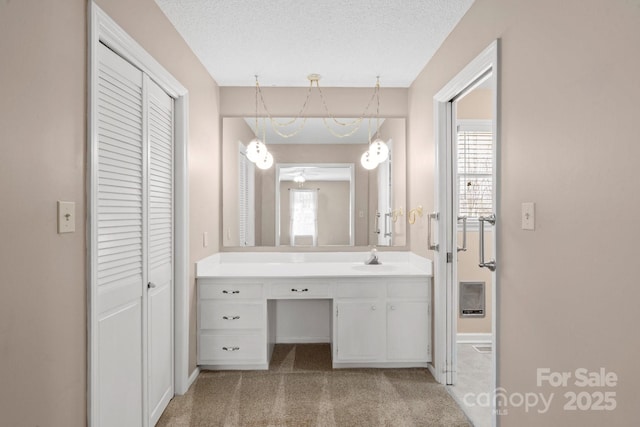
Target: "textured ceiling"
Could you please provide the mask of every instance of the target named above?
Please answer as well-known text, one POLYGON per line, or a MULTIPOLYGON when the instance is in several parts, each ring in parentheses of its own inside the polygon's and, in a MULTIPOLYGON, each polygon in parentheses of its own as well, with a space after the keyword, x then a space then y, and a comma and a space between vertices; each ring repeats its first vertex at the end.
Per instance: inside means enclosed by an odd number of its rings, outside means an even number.
POLYGON ((322 76, 320 83, 322 87, 369 87, 375 85, 375 76, 380 75, 382 87, 408 87, 472 4, 472 0, 305 0, 155 0, 220 86, 253 86, 257 74, 262 86, 308 86, 307 74, 316 73, 322 76))

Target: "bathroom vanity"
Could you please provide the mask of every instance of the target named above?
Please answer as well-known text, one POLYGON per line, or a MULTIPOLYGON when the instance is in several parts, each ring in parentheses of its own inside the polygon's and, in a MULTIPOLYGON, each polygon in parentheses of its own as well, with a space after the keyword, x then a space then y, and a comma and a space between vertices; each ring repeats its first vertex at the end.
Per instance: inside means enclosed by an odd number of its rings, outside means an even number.
MULTIPOLYGON (((281 300, 325 300, 331 305, 330 324, 333 367, 426 367, 431 360, 431 286, 432 266, 431 261, 408 252, 385 252, 380 255, 381 265, 364 265, 369 253, 219 253, 197 263, 198 339, 198 365, 210 369, 267 369, 276 339, 277 302, 281 300)), ((297 322, 297 318, 287 318, 287 322, 297 322)))

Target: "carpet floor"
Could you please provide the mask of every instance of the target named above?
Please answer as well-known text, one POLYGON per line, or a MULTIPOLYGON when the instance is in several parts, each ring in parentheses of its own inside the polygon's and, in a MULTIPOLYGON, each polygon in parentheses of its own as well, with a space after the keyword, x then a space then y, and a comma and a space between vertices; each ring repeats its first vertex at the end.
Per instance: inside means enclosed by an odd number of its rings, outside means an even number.
POLYGON ((156 426, 178 427, 231 426, 265 426, 318 427, 430 426, 455 427, 472 426, 444 387, 436 382, 428 371, 420 368, 400 369, 332 369, 329 344, 279 345, 275 347, 269 371, 202 371, 187 393, 172 400, 156 426))

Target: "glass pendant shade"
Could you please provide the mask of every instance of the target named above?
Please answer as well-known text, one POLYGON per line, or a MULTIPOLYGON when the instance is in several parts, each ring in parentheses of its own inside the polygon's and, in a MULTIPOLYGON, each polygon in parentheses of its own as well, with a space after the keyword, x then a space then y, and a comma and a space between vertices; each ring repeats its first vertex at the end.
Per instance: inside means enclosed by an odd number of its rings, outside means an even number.
POLYGON ((270 153, 265 150, 264 153, 265 153, 257 162, 256 160, 256 165, 259 169, 266 170, 270 168, 273 164, 274 163, 274 159, 271 153, 270 153))
POLYGON ((266 147, 263 142, 256 138, 253 138, 250 142, 246 150, 246 155, 249 160, 254 163, 257 163, 260 159, 264 157, 267 152, 266 147))
POLYGON ((368 170, 372 170, 376 168, 378 166, 378 162, 374 160, 372 155, 371 155, 370 151, 366 151, 362 156, 361 159, 361 163, 364 168, 368 170))
POLYGON ((386 143, 380 139, 375 139, 369 148, 369 151, 373 160, 378 163, 384 162, 388 157, 389 153, 389 149, 386 143))

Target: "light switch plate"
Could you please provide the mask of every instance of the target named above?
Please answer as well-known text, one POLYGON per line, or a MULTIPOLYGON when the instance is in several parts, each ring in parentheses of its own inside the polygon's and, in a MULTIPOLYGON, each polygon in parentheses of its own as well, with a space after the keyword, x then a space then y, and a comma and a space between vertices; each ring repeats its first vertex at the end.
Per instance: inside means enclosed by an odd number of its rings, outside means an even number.
POLYGON ((522 226, 521 226, 523 230, 535 230, 535 203, 531 202, 523 202, 522 205, 522 226))
POLYGON ((75 232, 75 202, 70 202, 58 201, 58 234, 66 233, 75 232))

